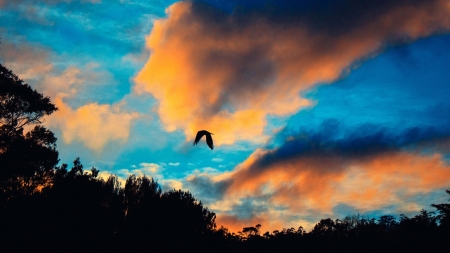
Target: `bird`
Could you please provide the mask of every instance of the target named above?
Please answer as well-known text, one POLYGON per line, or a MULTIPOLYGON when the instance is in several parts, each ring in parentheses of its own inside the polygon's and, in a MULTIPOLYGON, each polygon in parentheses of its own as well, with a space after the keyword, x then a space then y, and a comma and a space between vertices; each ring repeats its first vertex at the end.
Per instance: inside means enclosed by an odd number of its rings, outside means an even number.
POLYGON ((195 139, 193 143, 193 145, 197 145, 200 140, 203 136, 204 135, 206 135, 206 142, 208 146, 209 146, 212 151, 214 147, 212 137, 213 134, 205 130, 201 130, 199 131, 198 131, 195 139))

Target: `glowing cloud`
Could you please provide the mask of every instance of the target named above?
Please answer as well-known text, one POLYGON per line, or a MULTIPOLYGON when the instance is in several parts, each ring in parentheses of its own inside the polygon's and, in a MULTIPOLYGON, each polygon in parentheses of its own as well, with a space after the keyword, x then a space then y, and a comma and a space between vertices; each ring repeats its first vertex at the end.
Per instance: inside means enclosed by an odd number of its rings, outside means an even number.
POLYGON ((259 11, 228 14, 199 2, 178 2, 167 9, 168 18, 156 21, 153 29, 147 40, 147 47, 152 53, 147 63, 135 79, 137 93, 150 92, 159 102, 158 113, 167 131, 183 129, 188 140, 194 138, 196 130, 207 129, 215 134, 216 145, 230 144, 238 140, 263 140, 262 135, 267 115, 290 115, 304 107, 313 105, 310 101, 301 98, 299 93, 318 83, 334 81, 355 62, 376 53, 388 43, 410 41, 450 28, 450 7, 447 1, 416 1, 412 5, 406 1, 386 2, 379 4, 375 1, 365 4, 354 2, 363 9, 357 9, 348 15, 348 22, 336 25, 333 19, 338 13, 320 13, 316 16, 298 14, 278 15, 277 11, 259 11), (369 14, 370 18, 364 18, 364 14, 369 14))
POLYGON ((74 110, 62 101, 62 97, 58 96, 54 101, 59 110, 48 119, 48 125, 57 127, 63 129, 62 134, 63 139, 66 143, 70 143, 74 141, 78 141, 82 142, 89 148, 99 151, 106 145, 108 141, 118 141, 125 142, 128 138, 131 121, 139 116, 138 113, 125 113, 120 111, 120 106, 117 105, 113 106, 107 104, 103 105, 99 105, 96 103, 90 103, 82 106, 74 110))
POLYGON ((115 105, 92 103, 77 97, 83 92, 95 86, 114 83, 112 76, 108 71, 98 70, 100 64, 92 62, 81 67, 69 66, 61 71, 57 70, 49 61, 49 53, 44 47, 28 44, 25 40, 19 44, 3 43, 0 52, 0 56, 5 60, 5 64, 26 81, 45 95, 50 97, 53 103, 60 109, 46 119, 45 124, 50 127, 60 128, 62 135, 62 139, 67 143, 78 141, 83 143, 88 148, 99 151, 110 141, 124 142, 128 139, 131 125, 133 120, 138 118, 140 114, 133 112, 122 112, 123 101, 115 105), (82 105, 74 110, 64 99, 77 99, 82 105))
POLYGON ((382 207, 391 203, 400 203, 404 202, 397 194, 401 193, 408 196, 419 193, 425 193, 448 186, 450 182, 450 168, 442 159, 441 155, 419 156, 414 154, 399 152, 378 155, 370 159, 354 160, 345 160, 339 157, 320 158, 316 157, 294 159, 290 161, 282 162, 272 165, 267 168, 261 168, 259 173, 255 168, 248 172, 248 167, 243 167, 237 170, 231 177, 233 182, 228 189, 228 194, 246 196, 256 196, 270 192, 273 201, 278 205, 288 204, 293 210, 299 211, 312 207, 324 213, 332 213, 332 207, 340 203, 345 203, 357 206, 363 210, 371 210, 382 207))
MULTIPOLYGON (((352 206, 358 209, 361 213, 385 208, 395 203, 396 207, 391 213, 418 212, 422 205, 411 200, 416 194, 424 194, 447 187, 450 183, 450 166, 444 162, 441 155, 420 156, 415 154, 400 152, 394 152, 379 155, 366 159, 345 160, 339 157, 319 158, 321 157, 299 158, 273 164, 266 168, 260 167, 254 167, 254 163, 247 161, 231 173, 227 174, 225 179, 218 180, 217 176, 211 176, 210 189, 227 186, 222 192, 223 197, 209 205, 212 210, 219 213, 217 222, 235 232, 240 230, 244 227, 260 223, 264 225, 266 230, 280 229, 287 226, 302 226, 310 230, 312 223, 305 218, 321 214, 325 217, 333 216, 335 207, 341 204, 352 206), (250 206, 252 210, 243 209, 242 200, 250 200, 254 202, 250 206)), ((191 182, 199 178, 190 178, 191 182)))

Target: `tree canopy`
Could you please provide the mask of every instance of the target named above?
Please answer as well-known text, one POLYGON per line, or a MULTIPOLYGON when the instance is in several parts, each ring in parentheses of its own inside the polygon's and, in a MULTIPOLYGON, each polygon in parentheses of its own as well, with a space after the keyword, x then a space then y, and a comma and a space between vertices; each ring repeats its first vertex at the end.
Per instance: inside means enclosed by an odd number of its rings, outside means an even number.
POLYGON ((4 189, 33 191, 38 185, 43 184, 47 176, 58 162, 58 152, 56 149, 56 138, 52 132, 41 125, 44 116, 49 115, 58 109, 51 103, 49 97, 45 97, 40 93, 33 89, 10 70, 4 66, 0 64, 0 177, 0 184, 2 184, 4 189), (28 133, 24 133, 24 127, 31 129, 28 133))
POLYGON ((33 89, 10 70, 0 64, 0 123, 2 126, 2 130, 11 133, 14 131, 20 131, 25 125, 42 123, 42 119, 45 115, 49 115, 58 109, 51 103, 49 97, 45 97, 40 93, 33 89))

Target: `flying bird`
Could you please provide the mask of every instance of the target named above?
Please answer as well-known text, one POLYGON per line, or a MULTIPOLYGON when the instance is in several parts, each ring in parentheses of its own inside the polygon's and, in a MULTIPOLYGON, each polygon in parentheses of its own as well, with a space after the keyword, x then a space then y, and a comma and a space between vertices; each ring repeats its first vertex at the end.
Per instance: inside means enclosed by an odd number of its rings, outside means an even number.
POLYGON ((194 145, 198 144, 198 143, 203 136, 204 135, 206 135, 206 142, 209 147, 210 147, 212 151, 214 147, 212 137, 213 134, 205 130, 199 130, 197 134, 193 144, 194 145))

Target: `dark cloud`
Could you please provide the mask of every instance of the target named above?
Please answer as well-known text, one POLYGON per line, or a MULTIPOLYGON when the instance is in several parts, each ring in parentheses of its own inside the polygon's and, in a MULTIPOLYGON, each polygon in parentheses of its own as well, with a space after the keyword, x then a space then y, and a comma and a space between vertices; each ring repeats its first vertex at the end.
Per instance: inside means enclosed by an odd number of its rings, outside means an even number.
POLYGON ((278 137, 283 136, 285 141, 280 147, 273 149, 254 163, 255 167, 261 168, 269 166, 274 163, 285 160, 304 157, 340 157, 346 159, 362 159, 366 157, 378 155, 384 153, 403 150, 410 151, 420 151, 432 149, 438 151, 446 152, 445 145, 450 143, 450 124, 440 127, 415 127, 400 131, 396 131, 375 125, 370 124, 362 125, 356 128, 350 130, 343 127, 338 120, 326 120, 320 128, 315 131, 301 131, 294 133, 289 131, 285 132, 280 132, 278 137))
MULTIPOLYGON (((361 29, 365 24, 373 22, 380 19, 387 13, 395 9, 419 8, 432 10, 434 5, 438 4, 442 0, 399 0, 395 1, 385 0, 368 0, 364 1, 356 0, 327 0, 305 1, 277 0, 255 1, 251 0, 243 1, 225 1, 203 0, 194 1, 193 9, 198 17, 202 17, 212 22, 209 24, 214 25, 219 23, 223 23, 224 18, 230 14, 235 21, 245 24, 254 20, 267 20, 272 23, 282 26, 306 26, 313 33, 321 33, 325 32, 332 35, 346 34, 355 29, 361 29), (217 9, 222 11, 223 15, 217 15, 217 9)), ((400 36, 396 36, 398 40, 400 36)))
POLYGON ((268 212, 267 197, 265 196, 259 196, 257 197, 252 197, 240 199, 241 203, 233 206, 231 214, 239 219, 246 220, 251 220, 259 216, 268 212))
POLYGON ((188 179, 186 183, 186 187, 192 191, 196 195, 201 196, 201 199, 206 202, 213 201, 220 199, 222 199, 226 191, 229 186, 230 182, 226 180, 217 182, 214 182, 210 177, 202 175, 193 175, 188 179))

